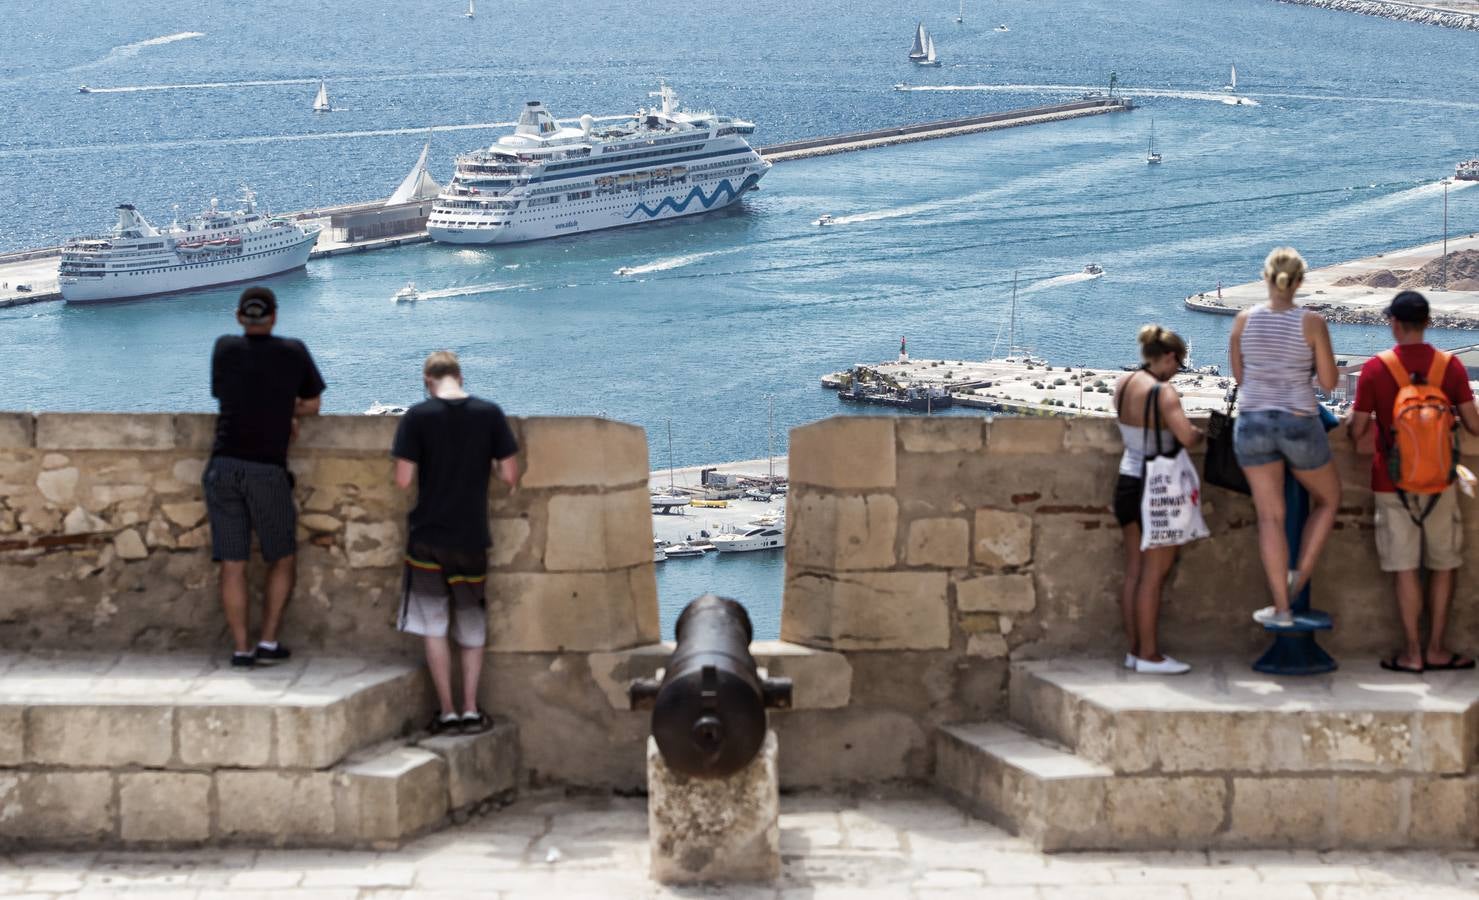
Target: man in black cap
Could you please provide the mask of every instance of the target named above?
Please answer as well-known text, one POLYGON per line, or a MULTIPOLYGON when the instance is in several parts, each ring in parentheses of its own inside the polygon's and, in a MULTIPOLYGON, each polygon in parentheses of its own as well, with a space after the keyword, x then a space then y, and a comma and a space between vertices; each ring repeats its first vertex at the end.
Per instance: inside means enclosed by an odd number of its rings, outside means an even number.
POLYGON ((276 662, 289 658, 290 650, 278 642, 278 628, 295 580, 296 514, 292 498, 293 480, 287 469, 287 448, 296 432, 298 417, 317 414, 325 385, 306 346, 297 339, 272 336, 277 306, 272 290, 254 285, 241 293, 236 316, 245 334, 220 336, 215 344, 211 365, 211 391, 220 404, 212 456, 203 474, 203 487, 211 528, 213 559, 221 563, 220 580, 222 606, 235 643, 231 666, 249 668, 260 662, 276 662), (246 568, 254 530, 268 568, 261 636, 255 647, 249 642, 246 568))
MULTIPOLYGON (((1395 474, 1389 465, 1399 438, 1394 438, 1394 424, 1410 410, 1435 422, 1435 413, 1456 409, 1458 419, 1469 433, 1479 435, 1479 420, 1466 369, 1458 358, 1438 350, 1424 341, 1430 308, 1423 294, 1408 289, 1399 293, 1384 311, 1397 346, 1366 361, 1360 373, 1348 433, 1353 442, 1359 442, 1369 433, 1373 415, 1377 425, 1371 482, 1374 495, 1376 544, 1381 569, 1393 575, 1405 642, 1402 651, 1381 661, 1385 669, 1406 672, 1475 668, 1475 659, 1450 651, 1445 645, 1445 633, 1456 571, 1463 563, 1463 530, 1450 468, 1433 465, 1439 483, 1414 491, 1406 479, 1418 476, 1412 459, 1401 461, 1395 474), (1431 633, 1424 647, 1420 627, 1424 604, 1421 569, 1429 569, 1428 604, 1431 633), (1438 388, 1425 410, 1412 386, 1438 388)), ((1407 456, 1437 460, 1454 439, 1450 430, 1452 417, 1442 426, 1397 424, 1410 446, 1432 441, 1434 447, 1407 456)))

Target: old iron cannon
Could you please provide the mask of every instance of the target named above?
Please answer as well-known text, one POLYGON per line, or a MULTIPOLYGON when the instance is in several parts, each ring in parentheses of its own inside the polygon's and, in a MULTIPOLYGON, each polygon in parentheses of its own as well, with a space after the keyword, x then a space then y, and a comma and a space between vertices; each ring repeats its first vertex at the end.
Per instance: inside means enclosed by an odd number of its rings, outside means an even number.
POLYGON ((759 752, 767 731, 766 708, 790 708, 793 684, 789 678, 762 678, 749 648, 754 632, 747 612, 738 601, 709 594, 695 599, 684 609, 676 624, 676 649, 657 678, 635 680, 628 689, 632 709, 653 709, 651 731, 666 764, 675 771, 692 777, 721 778, 743 769, 759 752))

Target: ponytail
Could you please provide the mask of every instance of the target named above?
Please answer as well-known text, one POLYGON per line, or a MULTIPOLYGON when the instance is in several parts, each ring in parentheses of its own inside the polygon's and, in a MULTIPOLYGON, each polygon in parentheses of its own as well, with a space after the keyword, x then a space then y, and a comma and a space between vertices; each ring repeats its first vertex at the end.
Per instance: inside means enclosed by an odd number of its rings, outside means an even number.
POLYGON ((1138 333, 1142 359, 1147 363, 1155 361, 1168 353, 1174 353, 1178 359, 1184 361, 1187 351, 1187 346, 1183 338, 1172 331, 1158 324, 1147 324, 1140 329, 1138 333))

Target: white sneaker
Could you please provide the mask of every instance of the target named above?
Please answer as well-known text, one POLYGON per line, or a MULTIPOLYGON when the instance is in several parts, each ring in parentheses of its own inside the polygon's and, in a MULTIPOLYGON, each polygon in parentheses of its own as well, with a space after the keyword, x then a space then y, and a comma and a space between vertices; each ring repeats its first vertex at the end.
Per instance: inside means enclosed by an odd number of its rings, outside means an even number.
POLYGON ((1138 657, 1135 662, 1135 672, 1142 674, 1178 675, 1190 671, 1191 666, 1166 655, 1161 662, 1154 662, 1138 657))
POLYGON ((1123 668, 1130 670, 1134 670, 1138 661, 1138 658, 1132 654, 1127 653, 1123 662, 1123 668))
POLYGON ((1254 621, 1266 627, 1285 628, 1293 627, 1294 623, 1292 612, 1286 611, 1280 614, 1274 606, 1268 606, 1254 612, 1252 617, 1254 621))

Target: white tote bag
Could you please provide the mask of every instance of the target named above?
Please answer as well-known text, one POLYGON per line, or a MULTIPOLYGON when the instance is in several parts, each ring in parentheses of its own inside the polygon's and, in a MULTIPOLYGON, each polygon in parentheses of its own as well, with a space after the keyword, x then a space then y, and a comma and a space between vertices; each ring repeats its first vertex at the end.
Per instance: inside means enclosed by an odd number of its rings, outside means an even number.
POLYGON ((1211 535, 1201 512, 1200 478, 1186 450, 1178 444, 1172 454, 1164 454, 1161 444, 1162 425, 1158 401, 1159 385, 1156 385, 1147 401, 1146 427, 1154 431, 1156 438, 1156 456, 1147 456, 1143 475, 1144 491, 1141 503, 1142 551, 1160 547, 1180 546, 1211 535))

